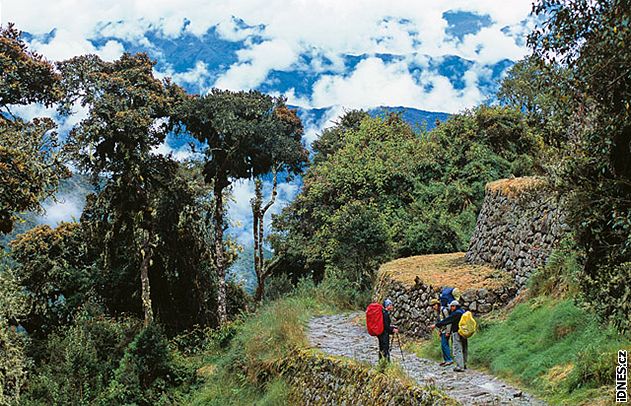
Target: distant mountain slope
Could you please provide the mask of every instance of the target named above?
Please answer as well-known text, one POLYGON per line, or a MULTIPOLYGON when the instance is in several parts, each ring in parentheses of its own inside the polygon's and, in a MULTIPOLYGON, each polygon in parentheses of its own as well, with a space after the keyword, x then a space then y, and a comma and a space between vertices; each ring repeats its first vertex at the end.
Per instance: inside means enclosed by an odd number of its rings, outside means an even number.
POLYGON ((406 107, 398 106, 400 107, 386 107, 381 107, 369 110, 369 113, 373 116, 378 116, 387 113, 395 112, 396 113, 400 113, 404 121, 411 125, 413 129, 425 129, 429 131, 435 127, 437 121, 444 122, 450 117, 450 114, 441 112, 432 112, 406 107))
MULTIPOLYGON (((416 130, 420 128, 430 130, 434 128, 436 121, 445 121, 450 117, 450 113, 440 112, 433 112, 402 106, 382 106, 368 109, 368 113, 373 117, 380 116, 393 112, 402 114, 402 118, 416 130)), ((323 122, 328 112, 332 107, 313 109, 306 109, 295 106, 290 107, 297 109, 305 125, 312 123, 318 123, 322 129, 334 124, 330 122, 323 122)))

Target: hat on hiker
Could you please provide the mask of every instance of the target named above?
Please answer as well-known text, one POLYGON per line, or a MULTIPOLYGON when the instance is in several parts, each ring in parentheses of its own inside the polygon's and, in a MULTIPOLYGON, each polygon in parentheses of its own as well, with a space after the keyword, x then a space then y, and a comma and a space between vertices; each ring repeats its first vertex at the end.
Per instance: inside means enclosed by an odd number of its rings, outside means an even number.
POLYGON ((456 307, 460 306, 460 303, 456 300, 452 300, 454 301, 450 302, 449 306, 456 306, 456 307))
POLYGON ((393 302, 389 299, 385 299, 383 303, 383 306, 387 308, 389 306, 393 305, 393 302))
POLYGON ((430 305, 440 304, 440 301, 438 299, 434 298, 432 300, 431 298, 430 305))

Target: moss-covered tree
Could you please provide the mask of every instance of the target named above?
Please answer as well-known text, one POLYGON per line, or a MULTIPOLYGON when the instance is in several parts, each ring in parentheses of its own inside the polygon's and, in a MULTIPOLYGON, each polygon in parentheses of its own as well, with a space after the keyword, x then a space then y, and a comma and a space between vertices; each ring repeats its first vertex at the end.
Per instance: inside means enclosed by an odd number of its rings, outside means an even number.
POLYGON ((283 115, 285 110, 284 101, 255 91, 237 92, 213 89, 206 95, 192 98, 186 106, 181 118, 186 130, 206 146, 205 153, 204 174, 208 183, 213 185, 215 203, 213 222, 215 243, 214 258, 218 279, 217 299, 219 320, 222 324, 227 320, 225 275, 226 265, 224 237, 224 192, 235 179, 253 178, 270 171, 275 164, 281 162, 289 171, 299 171, 306 158, 302 144, 302 126, 295 126, 288 132, 286 128, 289 123, 283 115))
MULTIPOLYGON (((151 153, 163 142, 170 128, 169 118, 174 105, 182 94, 182 90, 166 81, 161 81, 152 76, 154 63, 144 54, 131 55, 126 54, 114 62, 105 62, 95 56, 81 56, 61 63, 60 67, 63 77, 62 85, 67 92, 63 107, 67 108, 77 101, 90 108, 89 115, 76 126, 69 135, 68 146, 79 169, 90 172, 95 186, 99 187, 109 200, 107 217, 115 227, 102 238, 112 241, 116 234, 113 230, 129 232, 138 263, 141 286, 141 301, 146 325, 150 324, 154 318, 151 300, 149 273, 156 243, 155 209, 152 205, 153 197, 168 178, 163 171, 170 165, 151 153)), ((106 250, 103 255, 107 256, 111 253, 106 250)))

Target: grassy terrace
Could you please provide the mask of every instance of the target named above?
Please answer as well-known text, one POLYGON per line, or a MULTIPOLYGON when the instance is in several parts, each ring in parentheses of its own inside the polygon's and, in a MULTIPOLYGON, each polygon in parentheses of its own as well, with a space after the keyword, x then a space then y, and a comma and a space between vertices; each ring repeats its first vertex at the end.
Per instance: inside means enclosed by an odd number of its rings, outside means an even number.
POLYGON ((380 271, 380 277, 385 277, 400 282, 407 287, 415 284, 417 278, 425 284, 436 287, 445 286, 455 286, 462 290, 484 288, 491 289, 502 286, 506 286, 512 284, 512 278, 510 274, 488 266, 468 264, 464 259, 464 252, 417 256, 394 260, 381 266, 380 271))

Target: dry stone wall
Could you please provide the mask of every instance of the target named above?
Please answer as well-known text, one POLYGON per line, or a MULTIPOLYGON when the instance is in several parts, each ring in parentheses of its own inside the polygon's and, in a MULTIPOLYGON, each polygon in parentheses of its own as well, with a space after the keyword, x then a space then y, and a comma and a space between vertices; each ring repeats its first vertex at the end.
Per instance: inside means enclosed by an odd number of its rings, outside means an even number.
POLYGON ((435 315, 429 303, 432 298, 438 298, 442 286, 456 286, 463 292, 460 301, 464 308, 479 316, 505 305, 524 287, 533 271, 544 264, 551 252, 568 230, 563 212, 558 201, 549 190, 546 181, 540 178, 524 177, 496 181, 486 185, 485 198, 477 222, 476 229, 463 260, 472 267, 460 266, 442 269, 429 258, 437 256, 410 257, 384 264, 374 289, 373 299, 380 301, 387 297, 395 301, 394 320, 406 334, 419 337, 427 336, 429 332, 427 327, 435 321, 435 315), (473 275, 476 265, 496 269, 495 275, 487 270, 485 276, 474 283, 461 275, 473 275), (510 281, 498 283, 497 272, 510 281), (422 275, 416 279, 410 284, 410 275, 422 275), (416 263, 430 263, 421 269, 416 263))
POLYGON ((519 288, 523 287, 534 270, 545 263, 552 250, 563 237, 567 229, 563 213, 556 200, 546 190, 546 181, 536 178, 518 178, 493 182, 487 185, 484 201, 477 222, 465 259, 472 264, 486 264, 510 272, 514 277, 519 288))
POLYGON ((298 352, 290 357, 278 361, 268 366, 270 372, 276 375, 280 374, 291 386, 291 404, 310 405, 443 405, 453 405, 458 404, 436 389, 407 384, 398 379, 376 371, 369 367, 351 360, 331 357, 317 352, 307 350, 298 352))
MULTIPOLYGON (((413 286, 407 286, 398 281, 392 279, 383 274, 374 290, 374 300, 381 302, 386 298, 391 298, 396 305, 392 315, 393 323, 400 327, 403 334, 414 337, 428 337, 431 331, 428 327, 436 321, 436 316, 430 304, 431 299, 439 297, 442 286, 435 286, 422 282, 418 277, 413 286)), ((516 294, 517 288, 513 284, 504 286, 495 286, 491 288, 477 288, 463 289, 461 297, 459 301, 465 310, 471 310, 476 316, 488 313, 493 310, 506 305, 516 294)))

